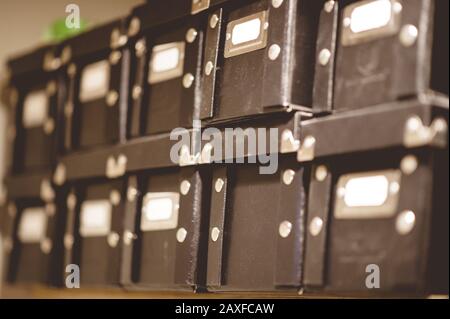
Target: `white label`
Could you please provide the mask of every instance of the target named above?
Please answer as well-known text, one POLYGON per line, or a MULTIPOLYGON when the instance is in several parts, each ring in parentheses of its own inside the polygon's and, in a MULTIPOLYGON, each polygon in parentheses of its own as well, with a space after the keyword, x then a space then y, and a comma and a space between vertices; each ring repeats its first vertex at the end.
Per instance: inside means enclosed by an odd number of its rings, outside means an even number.
POLYGON ((87 102, 104 97, 107 93, 109 89, 110 70, 110 66, 108 61, 104 60, 86 66, 83 70, 81 78, 80 91, 79 99, 82 103, 87 102))
POLYGON ((149 75, 148 80, 150 84, 152 84, 165 81, 182 76, 184 67, 185 42, 174 42, 155 46, 152 51, 152 56, 150 61, 149 70, 149 75))
POLYGON ((105 236, 109 234, 111 226, 111 220, 112 208, 111 204, 109 200, 88 200, 83 203, 81 208, 80 223, 80 232, 81 236, 86 237, 96 237, 105 236))
POLYGON ((44 123, 47 118, 48 114, 48 98, 45 90, 41 90, 39 91, 35 91, 30 93, 25 97, 23 111, 23 124, 24 128, 31 128, 43 126, 44 123))
POLYGON ((357 33, 371 30, 379 28, 386 26, 390 22, 392 13, 391 2, 388 0, 378 0, 365 4, 363 4, 353 9, 351 15, 351 19, 350 28, 353 33, 357 33))
POLYGON ((18 231, 18 236, 19 240, 23 243, 38 243, 45 238, 47 226, 47 216, 44 207, 26 208, 22 213, 18 231))
POLYGON ((268 32, 269 25, 268 22, 268 11, 263 11, 235 20, 231 21, 227 24, 226 37, 224 51, 224 57, 228 58, 262 49, 267 46, 268 32))
POLYGON ((150 221, 156 221, 167 220, 171 218, 173 213, 173 203, 171 198, 156 198, 146 203, 143 209, 145 218, 150 221))
POLYGON ((240 24, 235 25, 232 31, 232 37, 231 42, 232 40, 233 45, 237 45, 243 43, 255 40, 260 36, 261 28, 261 20, 257 18, 240 24))
POLYGON ((163 72, 168 71, 174 69, 178 66, 180 58, 180 50, 176 47, 172 47, 168 49, 164 49, 165 44, 161 46, 156 46, 154 49, 154 53, 151 64, 153 72, 163 72))
POLYGON ((389 193, 389 181, 384 175, 380 175, 378 176, 374 176, 353 178, 348 181, 345 186, 345 191, 344 202, 349 207, 356 207, 379 206, 383 205, 387 200, 389 193))
POLYGON ((141 230, 145 231, 175 229, 177 226, 178 221, 179 199, 179 193, 147 193, 144 198, 143 202, 141 224, 141 230))

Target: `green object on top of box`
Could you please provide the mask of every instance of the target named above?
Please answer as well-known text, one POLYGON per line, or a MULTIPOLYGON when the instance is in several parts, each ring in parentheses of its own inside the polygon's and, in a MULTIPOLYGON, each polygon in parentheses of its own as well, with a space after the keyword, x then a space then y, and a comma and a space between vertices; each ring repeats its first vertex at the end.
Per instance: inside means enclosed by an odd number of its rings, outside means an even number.
POLYGON ((62 18, 57 20, 50 25, 45 34, 45 40, 56 42, 62 41, 85 31, 88 25, 86 21, 80 19, 80 28, 68 28, 66 25, 66 19, 62 18))

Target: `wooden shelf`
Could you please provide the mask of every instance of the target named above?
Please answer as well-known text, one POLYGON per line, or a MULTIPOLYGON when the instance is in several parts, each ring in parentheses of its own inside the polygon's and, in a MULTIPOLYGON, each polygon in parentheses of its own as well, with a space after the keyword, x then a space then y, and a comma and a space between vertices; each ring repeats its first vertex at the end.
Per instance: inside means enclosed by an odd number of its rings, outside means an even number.
MULTIPOLYGON (((71 289, 53 288, 39 285, 21 286, 12 286, 6 285, 0 293, 0 298, 11 299, 19 298, 22 299, 344 299, 365 298, 368 296, 346 295, 312 294, 300 294, 293 292, 262 292, 250 293, 246 292, 226 293, 202 293, 169 291, 154 292, 142 291, 130 291, 118 288, 94 289, 71 289)), ((423 296, 422 298, 434 299, 449 299, 449 295, 432 295, 428 296, 423 296)), ((421 298, 420 296, 397 296, 394 298, 421 298)))

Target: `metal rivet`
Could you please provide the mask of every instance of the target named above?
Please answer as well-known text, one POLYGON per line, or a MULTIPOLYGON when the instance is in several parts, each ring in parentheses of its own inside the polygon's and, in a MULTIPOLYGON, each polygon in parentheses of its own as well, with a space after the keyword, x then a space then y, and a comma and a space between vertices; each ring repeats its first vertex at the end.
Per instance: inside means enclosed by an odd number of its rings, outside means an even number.
POLYGON ((137 85, 136 84, 133 88, 132 93, 132 97, 135 101, 136 100, 140 97, 142 93, 142 89, 141 86, 137 85))
POLYGON ((218 178, 215 183, 215 190, 218 194, 219 193, 222 191, 223 187, 225 184, 224 180, 222 178, 218 178))
POLYGON ((77 71, 77 68, 75 64, 73 63, 72 63, 68 66, 67 70, 67 74, 70 76, 68 77, 74 77, 77 71))
POLYGON ((210 26, 212 29, 216 28, 217 25, 219 21, 219 17, 215 14, 211 17, 210 22, 210 26))
POLYGON ((8 214, 10 218, 15 218, 15 217, 17 213, 17 208, 15 204, 13 203, 9 203, 7 208, 8 214))
POLYGON ((217 227, 213 227, 211 231, 211 240, 214 242, 216 242, 218 239, 220 235, 220 233, 221 233, 219 228, 217 227))
POLYGON ((402 45, 406 47, 410 47, 411 46, 415 43, 418 36, 418 30, 414 25, 408 24, 403 26, 399 34, 399 38, 402 45))
POLYGON ((67 198, 66 205, 67 203, 67 208, 70 210, 74 210, 76 205, 77 199, 76 195, 74 193, 70 193, 67 198))
POLYGON ((406 210, 406 211, 401 212, 398 216, 396 220, 396 229, 399 234, 404 235, 405 235, 411 232, 414 227, 416 219, 415 213, 410 210, 406 210))
POLYGON ((189 181, 185 180, 183 180, 180 185, 180 193, 183 195, 187 195, 189 192, 191 185, 189 181))
POLYGON ((345 196, 346 190, 344 187, 340 187, 337 191, 337 196, 341 198, 343 198, 345 196))
POLYGON ((121 33, 120 35, 120 30, 116 29, 114 29, 111 34, 110 39, 110 46, 113 48, 115 48, 119 46, 120 39, 121 33))
POLYGON ((283 4, 283 0, 272 0, 272 5, 274 8, 278 8, 283 4))
POLYGON ((40 198, 46 202, 48 202, 53 201, 55 197, 55 194, 51 184, 49 180, 45 179, 41 181, 40 195, 42 197, 40 198))
POLYGON ((138 194, 138 190, 134 187, 129 186, 127 190, 127 200, 130 202, 136 201, 135 200, 138 194))
POLYGON ((328 174, 328 170, 326 166, 325 165, 321 165, 317 167, 315 171, 315 176, 316 180, 321 182, 325 180, 328 174))
POLYGON ((109 91, 106 98, 106 102, 108 106, 113 106, 117 103, 119 96, 119 94, 115 91, 109 91))
POLYGON ((43 65, 44 70, 49 71, 51 71, 57 69, 60 65, 60 60, 55 58, 53 52, 49 51, 45 54, 44 58, 43 65))
POLYGON ((48 82, 46 89, 46 92, 48 96, 52 96, 56 93, 57 89, 56 83, 55 81, 52 81, 48 82))
POLYGON ((398 14, 399 13, 401 12, 403 8, 401 3, 397 2, 395 2, 393 7, 393 11, 398 14))
POLYGON ((73 114, 73 105, 72 103, 68 101, 65 105, 64 108, 64 114, 66 118, 70 118, 73 114))
POLYGON ((130 22, 130 24, 128 30, 128 34, 130 37, 133 36, 137 35, 139 33, 141 25, 140 21, 137 17, 133 17, 130 22))
POLYGON ((285 185, 289 185, 293 182, 295 175, 295 171, 291 169, 288 169, 283 172, 282 180, 285 185))
POLYGON ((116 206, 120 203, 121 199, 121 197, 120 192, 116 190, 112 190, 110 193, 110 201, 112 205, 116 206))
POLYGON ((112 232, 108 235, 107 239, 108 245, 113 248, 117 247, 119 240, 120 240, 120 236, 116 232, 112 232))
POLYGON ((142 39, 138 41, 137 41, 135 45, 136 56, 139 57, 143 56, 143 55, 146 51, 145 41, 142 39))
POLYGON ((65 234, 64 237, 64 246, 66 250, 70 250, 72 247, 74 243, 74 239, 73 235, 69 234, 65 234))
POLYGON ((400 184, 397 182, 392 182, 391 184, 390 182, 389 188, 389 192, 392 194, 397 194, 399 192, 400 188, 400 184))
POLYGON ((232 36, 231 33, 227 33, 226 36, 226 40, 230 40, 232 36))
POLYGON ((323 227, 323 221, 322 219, 318 217, 314 217, 311 222, 309 226, 309 231, 312 236, 316 236, 319 235, 323 227))
POLYGON ((126 155, 122 154, 120 154, 117 159, 117 162, 118 166, 123 167, 127 164, 127 159, 126 155))
POLYGON ((121 52, 119 51, 112 51, 109 57, 110 64, 115 65, 119 62, 122 56, 121 52))
POLYGON ((65 46, 62 51, 61 56, 61 62, 64 64, 68 63, 70 60, 72 55, 72 51, 70 46, 65 46))
POLYGON ((183 81, 182 81, 184 89, 185 88, 189 88, 191 87, 193 83, 195 78, 192 74, 188 73, 183 77, 183 81))
POLYGON ((418 166, 418 162, 417 158, 413 155, 407 155, 401 160, 400 167, 403 173, 407 175, 409 175, 413 173, 417 168, 418 166))
POLYGON ((44 123, 43 129, 45 134, 48 135, 52 134, 54 131, 55 127, 55 123, 53 119, 52 118, 48 118, 44 123))
POLYGON ((136 239, 137 239, 137 235, 133 233, 130 231, 127 230, 124 232, 123 239, 124 244, 128 246, 131 245, 132 241, 136 239))
POLYGON ((327 13, 331 13, 333 10, 335 5, 335 1, 331 0, 329 1, 327 1, 324 5, 324 9, 327 13))
POLYGON ((197 30, 193 28, 191 28, 187 31, 186 36, 186 41, 189 43, 193 43, 195 40, 198 34, 197 30))
POLYGON ((210 61, 208 61, 205 66, 205 73, 207 76, 211 75, 212 71, 213 71, 214 67, 213 63, 210 61))
POLYGON ((407 128, 408 131, 412 132, 416 132, 421 129, 423 125, 421 119, 417 116, 413 116, 408 119, 406 124, 407 128))
POLYGON ((55 215, 56 211, 56 205, 54 203, 50 203, 45 206, 45 210, 48 217, 53 217, 55 215))
POLYGON ((41 250, 44 254, 49 254, 51 252, 52 248, 52 243, 51 239, 47 238, 46 238, 40 242, 40 246, 41 250))
POLYGON ((185 228, 179 228, 176 234, 176 238, 179 243, 183 243, 185 240, 187 236, 187 232, 185 228))
POLYGON ((56 57, 53 58, 53 59, 49 61, 49 63, 46 68, 47 71, 53 71, 58 69, 61 65, 61 59, 56 57))
POLYGON ((284 221, 280 223, 279 228, 279 235, 283 238, 287 238, 290 234, 292 230, 292 223, 288 221, 284 221))
POLYGON ((434 119, 431 125, 431 126, 434 130, 435 131, 439 133, 446 133, 448 130, 448 126, 446 120, 442 118, 438 118, 434 119))
POLYGON ((343 22, 344 27, 349 27, 351 24, 351 18, 348 17, 344 19, 343 22))
POLYGON ((314 159, 315 155, 315 148, 316 140, 314 136, 308 135, 310 136, 306 136, 303 142, 300 146, 300 147, 299 151, 297 155, 297 159, 302 162, 305 161, 310 161, 314 159))
POLYGON ((277 59, 279 56, 281 52, 281 49, 279 45, 275 44, 274 44, 270 46, 268 53, 269 59, 273 61, 277 59))
POLYGON ((307 147, 308 148, 314 145, 316 141, 314 137, 312 136, 307 136, 304 141, 304 147, 307 147))
POLYGON ((327 49, 322 49, 319 54, 318 59, 320 65, 322 66, 326 66, 329 62, 331 58, 331 52, 327 49))

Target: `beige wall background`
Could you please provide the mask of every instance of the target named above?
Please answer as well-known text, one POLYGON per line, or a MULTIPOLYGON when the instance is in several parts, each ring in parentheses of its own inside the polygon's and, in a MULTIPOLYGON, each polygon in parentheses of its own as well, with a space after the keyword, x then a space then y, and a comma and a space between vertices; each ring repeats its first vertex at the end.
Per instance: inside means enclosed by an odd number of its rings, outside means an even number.
MULTIPOLYGON (((30 50, 44 43, 43 41, 45 32, 48 26, 56 20, 67 16, 65 9, 68 4, 75 4, 79 5, 81 18, 87 21, 90 27, 97 25, 128 14, 133 6, 145 2, 144 0, 79 0, 73 1, 51 0, 0 0, 0 81, 5 76, 4 67, 5 60, 9 57, 18 53, 30 50)), ((6 109, 0 105, 0 181, 5 173, 4 169, 5 147, 6 113, 6 109)), ((4 192, 3 183, 0 183, 0 198, 4 192)))

